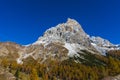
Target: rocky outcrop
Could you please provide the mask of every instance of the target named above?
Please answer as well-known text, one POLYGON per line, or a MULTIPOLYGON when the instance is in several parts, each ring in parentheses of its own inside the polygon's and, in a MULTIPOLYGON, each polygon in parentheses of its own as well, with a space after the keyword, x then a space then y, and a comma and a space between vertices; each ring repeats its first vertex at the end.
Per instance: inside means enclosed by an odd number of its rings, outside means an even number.
POLYGON ((120 80, 120 75, 119 75, 112 77, 113 76, 109 76, 102 79, 103 80, 120 80))
POLYGON ((16 79, 12 73, 10 73, 5 69, 3 69, 0 65, 0 80, 16 80, 16 79))

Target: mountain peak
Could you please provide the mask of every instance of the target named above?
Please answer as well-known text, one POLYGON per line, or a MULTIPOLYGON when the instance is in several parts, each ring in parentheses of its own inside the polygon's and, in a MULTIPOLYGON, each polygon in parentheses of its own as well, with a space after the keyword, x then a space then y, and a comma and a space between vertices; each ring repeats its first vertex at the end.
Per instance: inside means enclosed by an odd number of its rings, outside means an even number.
POLYGON ((77 24, 79 23, 74 19, 68 18, 66 23, 71 23, 74 24, 72 23, 77 24))
POLYGON ((56 26, 49 29, 45 31, 44 35, 41 37, 39 37, 38 41, 34 43, 36 44, 40 44, 42 42, 43 43, 44 42, 45 43, 56 41, 72 43, 78 43, 76 42, 84 43, 82 42, 86 40, 82 40, 87 38, 87 35, 84 31, 81 26, 76 20, 69 18, 68 19, 66 23, 59 24, 56 26))
POLYGON ((68 18, 66 23, 64 24, 70 27, 74 27, 81 28, 82 29, 81 25, 74 19, 68 18))
POLYGON ((112 44, 107 40, 100 37, 92 37, 88 36, 88 35, 83 29, 79 23, 75 20, 70 18, 68 18, 66 22, 61 24, 59 24, 56 26, 49 29, 45 31, 44 35, 40 37, 39 38, 35 43, 32 44, 35 45, 44 45, 44 47, 45 47, 50 44, 52 43, 61 44, 61 46, 62 46, 69 50, 69 54, 71 54, 76 53, 76 55, 78 51, 79 53, 81 49, 87 49, 91 51, 98 52, 102 54, 103 54, 108 50, 115 49, 112 46, 114 45, 112 44))
POLYGON ((23 46, 17 45, 9 42, 3 43, 5 44, 0 43, 0 47, 1 47, 0 51, 1 55, 5 55, 17 53, 13 56, 10 57, 15 57, 18 63, 22 63, 22 60, 26 59, 30 57, 31 57, 37 60, 38 59, 40 59, 42 63, 49 59, 54 60, 56 59, 61 61, 66 59, 70 57, 75 57, 73 56, 82 57, 78 54, 82 54, 86 52, 83 51, 87 51, 93 54, 100 54, 105 55, 106 52, 110 50, 116 50, 120 49, 120 46, 118 45, 113 45, 107 40, 100 37, 92 37, 88 36, 88 34, 84 32, 84 31, 81 26, 76 20, 68 18, 68 19, 65 23, 59 24, 56 26, 49 29, 45 31, 44 35, 40 37, 39 38, 37 41, 32 44, 28 46, 23 46))

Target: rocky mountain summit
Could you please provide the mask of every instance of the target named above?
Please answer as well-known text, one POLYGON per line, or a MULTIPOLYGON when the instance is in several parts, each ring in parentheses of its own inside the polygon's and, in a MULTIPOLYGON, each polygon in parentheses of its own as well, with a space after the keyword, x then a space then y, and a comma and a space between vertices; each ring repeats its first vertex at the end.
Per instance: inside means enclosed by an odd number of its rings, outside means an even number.
POLYGON ((43 36, 39 37, 37 41, 28 46, 21 46, 17 44, 9 42, 4 43, 0 43, 0 56, 8 56, 8 54, 11 54, 12 57, 13 52, 15 56, 14 56, 18 63, 22 63, 24 59, 26 59, 30 57, 34 58, 34 59, 38 60, 42 63, 50 59, 55 60, 53 59, 60 61, 64 60, 70 57, 77 56, 75 57, 80 57, 79 53, 81 53, 83 54, 82 50, 85 50, 93 54, 104 55, 107 51, 116 49, 120 49, 119 46, 120 45, 115 45, 111 43, 107 40, 100 37, 93 37, 95 36, 90 37, 82 28, 81 26, 76 20, 68 18, 67 22, 65 23, 59 24, 55 27, 49 28, 51 29, 46 30, 43 36))
POLYGON ((56 42, 57 43, 61 43, 62 45, 60 46, 64 46, 67 50, 68 48, 69 54, 67 55, 72 56, 75 54, 77 54, 77 52, 81 52, 79 51, 84 49, 87 50, 88 50, 94 54, 95 51, 95 53, 97 52, 99 54, 105 55, 106 51, 109 50, 113 49, 117 49, 117 47, 114 47, 117 45, 114 45, 107 40, 100 37, 95 37, 93 36, 91 37, 86 33, 85 32, 82 28, 81 26, 76 20, 68 18, 67 22, 65 23, 59 24, 55 27, 53 27, 47 30, 42 37, 38 37, 40 38, 34 43, 31 45, 37 45, 44 44, 42 45, 47 46, 48 44, 56 42))
POLYGON ((74 20, 72 19, 67 19, 69 20, 65 23, 61 24, 59 24, 55 27, 53 27, 49 29, 45 32, 43 37, 40 37, 36 43, 34 44, 38 44, 42 42, 41 41, 46 43, 47 42, 48 43, 56 41, 64 42, 71 43, 81 43, 81 45, 83 41, 88 38, 88 37, 84 31, 83 30, 80 24, 74 20))
POLYGON ((53 27, 47 30, 42 37, 41 37, 34 43, 31 45, 41 45, 41 44, 45 46, 43 47, 48 47, 46 46, 52 43, 55 43, 59 45, 64 47, 65 48, 69 51, 68 54, 68 56, 73 56, 75 53, 77 56, 77 52, 80 52, 81 49, 87 49, 92 51, 92 49, 95 51, 94 47, 91 45, 89 37, 84 31, 81 26, 78 22, 72 19, 68 19, 66 23, 59 24, 55 27, 53 27))

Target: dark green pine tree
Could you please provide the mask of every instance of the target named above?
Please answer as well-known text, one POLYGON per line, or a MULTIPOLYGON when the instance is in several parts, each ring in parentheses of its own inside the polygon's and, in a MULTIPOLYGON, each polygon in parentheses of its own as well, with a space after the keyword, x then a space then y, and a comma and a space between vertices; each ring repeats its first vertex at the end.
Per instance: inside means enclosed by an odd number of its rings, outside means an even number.
POLYGON ((16 80, 18 80, 19 76, 19 71, 20 73, 19 69, 17 69, 14 76, 16 77, 16 80))

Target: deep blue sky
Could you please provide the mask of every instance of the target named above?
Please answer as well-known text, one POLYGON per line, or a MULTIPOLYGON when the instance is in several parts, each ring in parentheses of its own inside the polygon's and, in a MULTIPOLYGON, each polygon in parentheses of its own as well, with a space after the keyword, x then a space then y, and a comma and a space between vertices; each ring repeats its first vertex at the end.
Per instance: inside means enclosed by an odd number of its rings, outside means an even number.
POLYGON ((90 34, 88 35, 100 36, 109 40, 113 43, 120 43, 120 0, 0 0, 0 41, 12 41, 21 44, 28 44, 33 42, 37 40, 39 36, 41 36, 44 32, 47 29, 53 26, 55 26, 59 23, 61 23, 66 22, 66 21, 68 17, 71 18, 76 19, 82 26, 86 33, 90 34))

